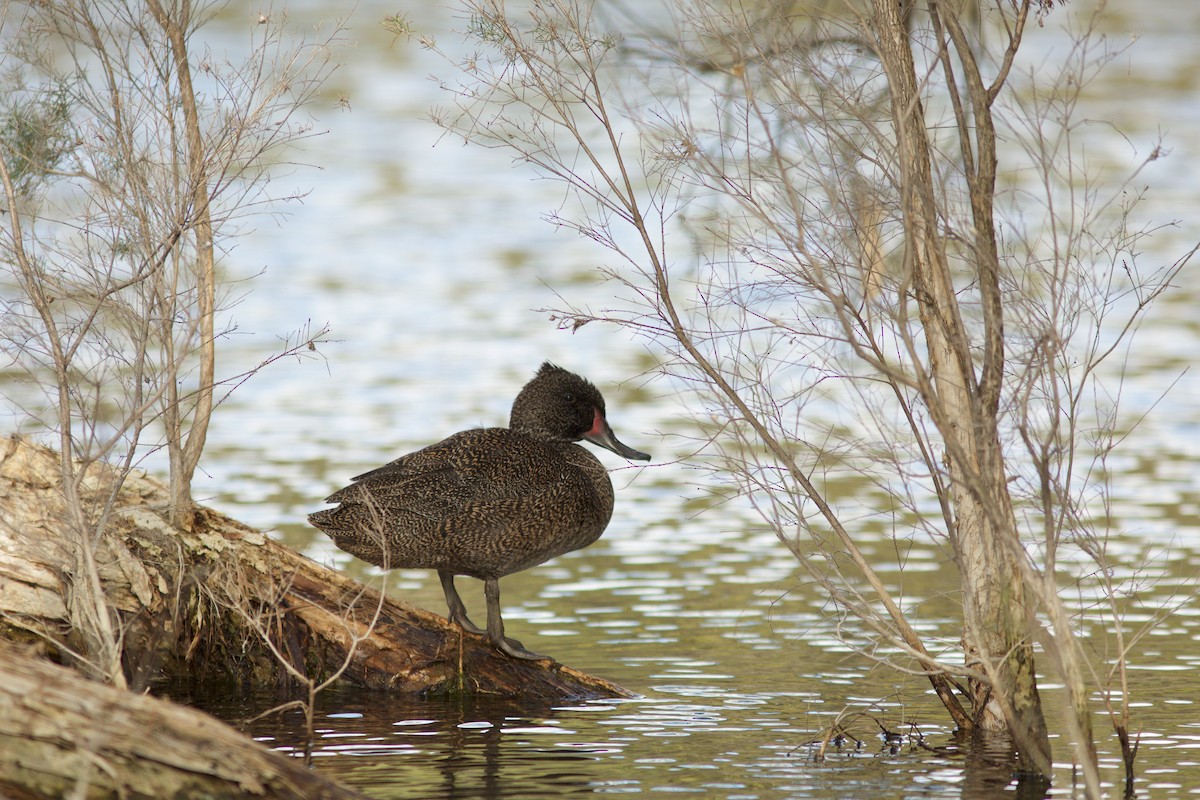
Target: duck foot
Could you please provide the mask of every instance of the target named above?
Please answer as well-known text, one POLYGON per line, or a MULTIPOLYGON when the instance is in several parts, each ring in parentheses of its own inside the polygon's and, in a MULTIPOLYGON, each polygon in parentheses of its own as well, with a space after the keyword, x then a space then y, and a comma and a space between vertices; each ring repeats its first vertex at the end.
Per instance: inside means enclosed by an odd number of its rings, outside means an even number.
POLYGON ((486 632, 488 641, 500 651, 513 658, 528 660, 554 660, 550 657, 538 654, 528 650, 517 640, 509 638, 504 635, 504 626, 500 611, 498 578, 485 579, 485 598, 487 602, 488 619, 486 632))
POLYGON ((485 630, 474 624, 467 615, 465 606, 457 592, 454 582, 454 573, 439 570, 439 576, 449 611, 448 618, 451 622, 458 625, 466 632, 478 635, 484 634, 485 630))
POLYGON ((453 609, 448 616, 449 621, 461 627, 465 632, 476 635, 482 635, 486 633, 485 629, 481 628, 473 623, 466 615, 465 612, 456 613, 453 609))
POLYGON ((499 650, 505 654, 513 658, 525 660, 546 660, 553 661, 553 657, 535 653, 526 649, 519 641, 508 637, 503 637, 498 641, 489 637, 489 642, 499 650))

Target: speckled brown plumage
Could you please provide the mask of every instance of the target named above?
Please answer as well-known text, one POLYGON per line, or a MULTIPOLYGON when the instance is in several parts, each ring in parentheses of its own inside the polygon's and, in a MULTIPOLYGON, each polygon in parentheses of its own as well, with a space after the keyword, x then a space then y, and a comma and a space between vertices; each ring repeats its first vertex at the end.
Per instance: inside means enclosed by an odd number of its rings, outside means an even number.
POLYGON ((607 422, 603 397, 590 381, 546 362, 514 400, 509 427, 463 431, 353 479, 353 483, 326 499, 338 506, 311 514, 308 521, 328 534, 340 548, 383 568, 428 568, 438 570, 452 619, 471 632, 482 633, 469 619, 452 581, 456 574, 484 579, 488 608, 487 635, 499 649, 517 658, 541 658, 504 636, 499 610, 498 579, 594 542, 602 534, 612 514, 614 494, 607 472, 597 457, 575 442, 585 439, 631 459, 649 460, 650 456, 619 443, 607 422))

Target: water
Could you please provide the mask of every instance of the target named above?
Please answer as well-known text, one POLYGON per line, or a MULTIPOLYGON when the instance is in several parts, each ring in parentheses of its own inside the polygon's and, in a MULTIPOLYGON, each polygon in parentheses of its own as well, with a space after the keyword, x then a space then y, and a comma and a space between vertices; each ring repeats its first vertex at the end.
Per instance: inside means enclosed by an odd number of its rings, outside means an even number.
MULTIPOLYGON (((1006 768, 959 747, 925 680, 874 666, 843 643, 837 610, 744 503, 713 503, 707 477, 679 462, 694 431, 672 389, 637 377, 654 362, 639 341, 594 324, 573 333, 558 330, 537 309, 558 304, 556 294, 602 308, 613 291, 591 277, 610 257, 586 241, 538 220, 563 204, 562 188, 512 168, 507 154, 441 141, 427 109, 446 100, 428 74, 448 72, 439 58, 380 29, 382 16, 403 10, 419 30, 453 47, 456 12, 418 2, 360 3, 352 16, 349 48, 318 112, 328 134, 308 141, 299 160, 321 165, 286 178, 313 191, 279 228, 263 218, 224 261, 230 277, 251 279, 245 299, 227 313, 238 331, 224 342, 224 374, 252 367, 279 346, 279 338, 310 323, 333 328, 321 358, 276 364, 236 390, 216 414, 196 496, 363 580, 380 581, 377 572, 339 552, 302 519, 348 477, 464 427, 502 424, 515 392, 545 358, 584 373, 602 388, 619 438, 657 457, 649 467, 632 467, 604 451, 618 494, 615 518, 600 543, 501 582, 509 633, 573 666, 609 678, 641 695, 630 701, 540 706, 497 701, 450 705, 340 689, 320 696, 314 752, 316 768, 378 798, 474 798, 620 794, 717 798, 990 797, 1011 782, 1006 768), (818 761, 813 745, 836 720, 856 739, 818 761), (897 745, 879 738, 882 729, 904 735, 897 745)), ((1200 795, 1199 604, 1193 596, 1200 556, 1200 408, 1194 375, 1185 371, 1200 350, 1194 267, 1142 331, 1126 392, 1148 407, 1175 379, 1179 381, 1127 444, 1113 509, 1122 530, 1111 552, 1126 568, 1131 623, 1153 622, 1132 661, 1135 726, 1142 730, 1138 791, 1144 798, 1200 795)), ((1200 80, 1194 45, 1200 8, 1142 4, 1134 17, 1114 12, 1104 23, 1116 42, 1137 31, 1143 40, 1095 85, 1092 118, 1116 118, 1129 138, 1100 152, 1114 166, 1144 158, 1162 128, 1174 153, 1140 176, 1153 187, 1146 214, 1185 222, 1153 241, 1168 261, 1189 241, 1200 161, 1200 80)), ((957 639, 955 583, 938 548, 914 539, 899 570, 888 529, 866 533, 865 549, 933 644, 957 639)), ((244 724, 276 697, 195 697, 196 703, 289 754, 303 751, 303 723, 294 712, 244 724)), ((388 578, 389 590, 418 606, 443 610, 436 576, 400 570, 388 578)), ((1055 737, 1055 796, 1070 795, 1068 746, 1055 737)), ((1100 741, 1107 782, 1120 787, 1119 746, 1113 736, 1100 741)), ((481 584, 460 578, 460 590, 476 618, 482 616, 481 584)), ((1063 704, 1063 688, 1048 682, 1042 694, 1052 712, 1063 704)), ((297 26, 326 12, 325 6, 293 7, 297 26)), ((243 22, 236 9, 214 24, 232 36, 243 22)), ((1064 46, 1049 25, 1033 49, 1064 46)), ((1109 729, 1097 705, 1096 730, 1109 729)))
MULTIPOLYGON (((969 757, 948 732, 903 723, 886 732, 876 728, 829 744, 822 756, 810 729, 813 697, 782 692, 752 696, 726 689, 701 692, 660 687, 652 696, 631 700, 540 706, 501 700, 480 700, 468 703, 424 702, 345 689, 322 698, 314 754, 315 767, 377 798, 552 797, 566 795, 689 795, 730 798, 863 796, 900 791, 924 797, 958 797, 965 781, 998 789, 1010 782, 1009 770, 969 757)), ((305 747, 301 714, 295 712, 246 725, 248 732, 263 743, 300 757, 305 747)), ((244 699, 235 704, 210 703, 210 709, 223 716, 248 715, 261 707, 244 699)))

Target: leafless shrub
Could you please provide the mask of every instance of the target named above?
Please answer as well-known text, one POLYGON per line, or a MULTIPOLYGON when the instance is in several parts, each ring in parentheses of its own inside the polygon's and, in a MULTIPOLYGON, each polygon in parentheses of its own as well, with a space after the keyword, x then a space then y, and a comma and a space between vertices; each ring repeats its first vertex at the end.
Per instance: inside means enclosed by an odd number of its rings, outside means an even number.
MULTIPOLYGON (((171 0, 84 0, 6 5, 0 39, 9 91, 0 114, 0 184, 4 196, 0 232, 0 342, 21 377, 44 394, 20 398, 30 426, 57 436, 67 509, 78 565, 67 579, 73 619, 87 640, 88 662, 97 676, 121 685, 120 632, 100 590, 95 556, 120 488, 120 479, 103 494, 84 493, 89 465, 109 461, 124 475, 151 451, 165 448, 170 466, 172 522, 189 528, 192 520, 191 480, 203 450, 210 417, 223 389, 238 385, 247 375, 218 378, 216 317, 221 300, 218 259, 246 216, 271 212, 285 197, 273 193, 270 178, 285 147, 317 132, 303 110, 334 66, 330 53, 339 30, 313 43, 293 40, 268 16, 244 19, 250 42, 244 60, 201 47, 201 29, 224 4, 171 0)), ((308 355, 326 332, 306 329, 276 357, 308 355)))
MULTIPOLYGON (((610 249, 620 264, 603 270, 618 289, 613 309, 556 308, 552 318, 570 329, 599 319, 644 335, 662 358, 662 371, 693 387, 709 463, 746 495, 811 576, 847 611, 862 655, 928 678, 960 730, 1011 734, 1024 772, 1049 777, 1052 757, 1033 664, 1037 642, 1066 684, 1072 709, 1070 737, 1090 797, 1101 792, 1088 693, 1110 694, 1111 678, 1091 672, 1091 652, 1075 634, 1076 620, 1059 595, 1060 583, 1090 579, 1059 566, 1063 550, 1091 558, 1110 599, 1119 595, 1104 548, 1107 518, 1090 510, 1109 493, 1108 457, 1132 421, 1119 406, 1121 366, 1138 322, 1193 255, 1149 269, 1138 261, 1139 241, 1152 231, 1134 225, 1132 184, 1088 173, 1072 143, 1079 95, 1114 54, 1085 26, 1060 71, 1020 69, 1017 55, 1026 33, 1053 12, 1050 2, 899 4, 882 0, 828 10, 763 3, 671 3, 626 14, 606 29, 591 2, 533 0, 516 11, 495 0, 465 0, 475 53, 451 60, 459 77, 443 83, 454 105, 434 113, 441 126, 470 142, 510 150, 540 175, 564 182, 573 200, 549 218, 610 249), (961 575, 962 641, 930 641, 919 635, 861 548, 854 519, 863 512, 889 521, 889 528, 936 543, 961 575), (833 489, 847 475, 867 482, 883 500, 873 510, 833 489)), ((1114 671, 1124 691, 1127 647, 1118 620, 1114 671)))

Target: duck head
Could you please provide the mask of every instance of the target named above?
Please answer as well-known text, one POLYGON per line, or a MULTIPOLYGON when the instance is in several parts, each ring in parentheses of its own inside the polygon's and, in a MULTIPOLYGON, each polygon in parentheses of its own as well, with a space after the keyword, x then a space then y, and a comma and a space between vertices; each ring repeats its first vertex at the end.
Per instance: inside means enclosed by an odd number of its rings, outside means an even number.
POLYGON ((574 442, 585 440, 609 450, 628 459, 650 461, 650 455, 627 446, 617 439, 606 419, 605 402, 599 390, 590 382, 579 375, 545 361, 532 380, 523 387, 513 404, 509 424, 510 428, 543 440, 558 442, 574 442))

